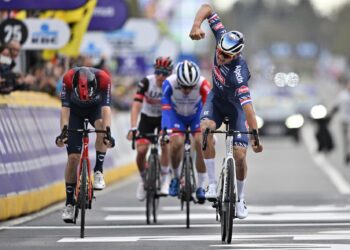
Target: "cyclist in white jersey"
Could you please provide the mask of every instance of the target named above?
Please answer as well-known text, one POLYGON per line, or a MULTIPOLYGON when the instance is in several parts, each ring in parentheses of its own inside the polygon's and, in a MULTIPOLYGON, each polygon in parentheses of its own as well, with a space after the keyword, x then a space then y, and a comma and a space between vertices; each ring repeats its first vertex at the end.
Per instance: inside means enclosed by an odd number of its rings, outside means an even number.
MULTIPOLYGON (((197 65, 193 62, 186 60, 177 64, 176 73, 168 77, 163 84, 162 113, 162 129, 182 130, 186 130, 186 126, 190 126, 191 131, 200 131, 200 114, 210 89, 210 84, 204 77, 200 75, 200 71, 197 65)), ((170 156, 174 175, 169 188, 169 195, 174 196, 178 196, 180 181, 179 179, 181 171, 179 167, 183 152, 184 138, 181 133, 174 133, 170 138, 170 156)), ((202 133, 195 133, 193 136, 195 144, 196 154, 196 162, 198 186, 196 192, 196 196, 199 203, 205 203, 205 192, 204 187, 206 179, 206 170, 204 162, 201 144, 202 140, 202 133)))
MULTIPOLYGON (((146 76, 138 84, 138 89, 133 102, 131 110, 131 128, 127 136, 130 141, 134 130, 138 136, 139 135, 149 133, 153 133, 155 128, 161 129, 161 109, 162 87, 163 81, 172 73, 173 67, 172 60, 168 57, 158 57, 155 62, 154 67, 155 71, 154 74, 146 76), (139 124, 137 128, 137 122, 141 112, 139 124)), ((144 183, 146 175, 145 167, 146 161, 146 156, 150 143, 146 138, 141 138, 136 141, 137 154, 136 159, 137 164, 141 178, 141 180, 138 186, 136 195, 137 199, 141 201, 145 199, 144 183)), ((162 146, 162 151, 160 160, 161 166, 161 189, 160 191, 162 195, 168 195, 168 188, 170 180, 169 169, 170 171, 169 160, 167 151, 167 147, 162 146)))

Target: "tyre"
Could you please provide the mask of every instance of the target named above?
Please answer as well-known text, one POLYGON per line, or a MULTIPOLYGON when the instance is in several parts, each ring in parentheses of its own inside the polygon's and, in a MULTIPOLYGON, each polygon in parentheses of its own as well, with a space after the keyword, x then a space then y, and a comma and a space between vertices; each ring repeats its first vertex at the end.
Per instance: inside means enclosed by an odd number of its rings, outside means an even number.
POLYGON ((223 192, 225 191, 224 184, 224 175, 222 171, 220 176, 219 183, 219 195, 217 200, 218 202, 218 208, 220 217, 221 229, 221 241, 224 242, 225 242, 226 238, 226 210, 227 212, 225 203, 223 199, 223 192))
POLYGON ((191 159, 188 155, 185 160, 184 168, 185 178, 185 194, 186 212, 186 227, 189 228, 190 228, 190 204, 192 193, 191 173, 191 166, 192 164, 191 159))
POLYGON ((232 238, 232 234, 233 222, 235 211, 235 199, 236 193, 235 195, 236 190, 234 188, 234 176, 235 176, 234 172, 233 159, 228 159, 227 164, 227 188, 228 200, 226 204, 227 204, 227 213, 226 224, 227 230, 226 241, 227 243, 231 243, 232 238))
POLYGON ((148 166, 146 178, 146 220, 147 224, 151 224, 151 217, 154 212, 153 205, 154 207, 154 199, 156 190, 155 189, 155 174, 156 162, 154 156, 150 155, 148 163, 148 166))
POLYGON ((85 230, 85 216, 87 197, 87 160, 83 160, 82 165, 82 169, 81 176, 80 181, 81 179, 80 188, 80 192, 79 197, 80 201, 81 217, 80 236, 82 238, 84 238, 85 230))
POLYGON ((159 203, 159 197, 158 193, 159 193, 161 188, 160 185, 160 164, 158 158, 155 158, 156 162, 155 167, 156 165, 155 172, 155 189, 153 203, 153 222, 156 223, 157 223, 157 219, 159 203))

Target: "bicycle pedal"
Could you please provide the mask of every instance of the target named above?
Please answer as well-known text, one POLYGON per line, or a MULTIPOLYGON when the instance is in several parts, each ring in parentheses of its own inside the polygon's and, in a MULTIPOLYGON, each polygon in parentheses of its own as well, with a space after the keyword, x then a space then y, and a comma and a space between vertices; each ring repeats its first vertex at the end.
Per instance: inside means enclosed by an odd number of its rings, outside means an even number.
POLYGON ((218 208, 218 203, 216 201, 212 203, 212 208, 218 208))
POLYGON ((208 198, 206 199, 210 202, 216 202, 217 200, 217 198, 208 198))

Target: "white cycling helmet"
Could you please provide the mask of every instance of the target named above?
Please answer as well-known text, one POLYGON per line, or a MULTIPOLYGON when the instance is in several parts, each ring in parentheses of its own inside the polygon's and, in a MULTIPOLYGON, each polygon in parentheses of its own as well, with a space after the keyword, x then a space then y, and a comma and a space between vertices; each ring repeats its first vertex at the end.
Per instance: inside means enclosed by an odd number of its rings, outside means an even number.
POLYGON ((179 63, 178 64, 176 69, 177 75, 177 80, 180 86, 185 87, 194 87, 198 82, 200 78, 200 70, 198 66, 193 62, 191 61, 185 60, 179 63))
POLYGON ((225 53, 231 55, 235 55, 243 50, 244 46, 244 37, 242 33, 238 31, 229 31, 222 36, 218 44, 218 48, 221 50, 225 53))

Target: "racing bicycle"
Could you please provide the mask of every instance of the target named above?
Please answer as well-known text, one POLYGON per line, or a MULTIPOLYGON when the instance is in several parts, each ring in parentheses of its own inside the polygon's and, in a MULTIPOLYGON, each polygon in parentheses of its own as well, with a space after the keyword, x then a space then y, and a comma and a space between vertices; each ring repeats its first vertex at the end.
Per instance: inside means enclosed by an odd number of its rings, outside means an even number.
POLYGON ((153 215, 153 222, 157 224, 157 220, 159 201, 159 197, 163 195, 160 194, 161 183, 160 178, 160 170, 159 149, 158 151, 159 146, 159 142, 160 136, 157 127, 153 133, 148 133, 136 135, 136 131, 133 131, 132 145, 132 149, 135 150, 135 141, 138 139, 146 139, 150 141, 151 145, 150 153, 148 157, 147 163, 146 174, 145 186, 144 186, 146 193, 146 220, 147 224, 150 224, 152 220, 153 215))
POLYGON ((80 237, 84 239, 85 233, 85 217, 86 209, 92 209, 92 200, 95 198, 93 194, 93 188, 91 170, 89 158, 88 153, 89 137, 89 133, 103 133, 107 136, 103 138, 110 140, 111 134, 110 127, 107 127, 106 130, 88 129, 88 119, 85 119, 83 129, 68 129, 67 125, 64 126, 63 130, 74 133, 81 133, 82 137, 83 149, 81 155, 80 162, 79 166, 77 170, 77 183, 75 193, 75 210, 73 222, 75 225, 80 211, 80 237))
POLYGON ((233 155, 233 140, 235 136, 242 134, 250 134, 254 136, 257 145, 259 145, 259 141, 257 131, 253 130, 252 132, 242 131, 236 131, 229 128, 229 118, 225 116, 224 122, 226 129, 222 131, 218 130, 213 131, 208 128, 205 131, 203 137, 203 150, 205 150, 207 146, 207 138, 209 133, 213 134, 218 133, 226 135, 226 155, 223 161, 223 164, 219 178, 218 185, 217 199, 209 200, 213 202, 213 207, 216 208, 216 220, 220 217, 221 229, 221 240, 224 242, 231 243, 232 235, 233 219, 237 218, 236 213, 236 207, 235 205, 238 200, 237 189, 236 166, 235 161, 233 155))

